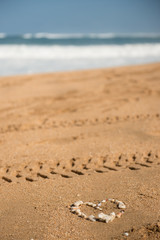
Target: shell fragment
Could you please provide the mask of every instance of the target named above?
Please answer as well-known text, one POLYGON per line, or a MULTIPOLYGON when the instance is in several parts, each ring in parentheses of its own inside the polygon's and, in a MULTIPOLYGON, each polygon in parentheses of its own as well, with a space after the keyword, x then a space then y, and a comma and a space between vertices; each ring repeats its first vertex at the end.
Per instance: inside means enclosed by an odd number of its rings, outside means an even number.
POLYGON ((90 215, 89 217, 88 215, 88 219, 91 221, 95 222, 96 220, 94 216, 93 215, 90 215))
POLYGON ((124 203, 119 201, 119 202, 117 206, 119 209, 125 209, 126 207, 124 203))
POLYGON ((73 205, 76 207, 78 207, 82 205, 83 203, 83 201, 79 200, 80 201, 76 201, 73 205))
POLYGON ((114 212, 112 212, 112 213, 108 215, 103 213, 100 213, 98 216, 99 220, 107 223, 110 222, 111 222, 115 219, 115 215, 116 216, 114 212))

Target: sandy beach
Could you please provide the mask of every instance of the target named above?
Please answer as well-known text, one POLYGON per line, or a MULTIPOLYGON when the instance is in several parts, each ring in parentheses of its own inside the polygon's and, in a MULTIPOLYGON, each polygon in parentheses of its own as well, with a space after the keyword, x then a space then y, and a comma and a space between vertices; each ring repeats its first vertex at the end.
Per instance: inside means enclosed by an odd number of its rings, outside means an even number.
MULTIPOLYGON (((160 63, 105 69, 57 73, 6 77, 0 77, 0 240, 50 240, 54 239, 77 240, 81 239, 96 240, 144 239, 151 240, 160 239, 160 63), (71 204, 79 200, 84 202, 89 201, 96 203, 107 198, 117 199, 125 203, 126 207, 125 212, 121 218, 115 218, 113 222, 106 223, 97 221, 93 222, 71 213, 69 208, 71 204), (123 235, 128 232, 128 236, 123 235)), ((105 202, 103 209, 106 214, 119 211, 115 205, 105 202)), ((99 213, 97 209, 82 206, 83 211, 88 215, 95 215, 99 213)))

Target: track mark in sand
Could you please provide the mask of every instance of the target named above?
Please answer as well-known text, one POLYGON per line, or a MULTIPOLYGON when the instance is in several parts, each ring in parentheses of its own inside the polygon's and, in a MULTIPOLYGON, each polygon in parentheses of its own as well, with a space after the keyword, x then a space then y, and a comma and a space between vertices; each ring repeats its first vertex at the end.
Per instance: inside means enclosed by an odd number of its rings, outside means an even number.
POLYGON ((100 173, 104 173, 108 171, 104 171, 96 169, 95 172, 100 173))
POLYGON ((91 169, 87 167, 86 164, 82 164, 84 170, 88 170, 91 169))
POLYGON ((109 169, 107 170, 115 171, 119 171, 115 168, 114 168, 104 165, 103 167, 109 169))
POLYGON ((11 183, 13 181, 11 179, 4 176, 3 175, 2 179, 7 182, 11 183))
POLYGON ((113 171, 114 172, 120 171, 126 169, 133 171, 139 170, 139 171, 143 168, 147 168, 156 167, 160 166, 160 151, 156 150, 155 152, 150 150, 146 152, 126 153, 122 153, 114 156, 107 153, 102 156, 99 156, 95 159, 90 158, 90 157, 82 159, 80 157, 76 156, 70 159, 66 159, 63 163, 61 161, 55 162, 57 161, 45 162, 34 162, 32 166, 32 162, 25 163, 24 168, 22 165, 20 169, 17 168, 18 164, 11 166, 1 166, 1 179, 9 183, 16 181, 21 182, 25 180, 30 182, 34 182, 40 179, 49 179, 53 181, 55 179, 49 176, 54 175, 55 178, 59 176, 67 179, 80 176, 87 175, 94 173, 101 174, 106 174, 113 171), (39 171, 35 170, 39 168, 39 171), (44 170, 45 168, 44 172, 40 172, 44 170))
POLYGON ((32 179, 33 178, 26 177, 25 180, 31 182, 36 181, 32 179))
POLYGON ((89 164, 92 160, 92 158, 89 158, 88 161, 89 164))
POLYGON ((21 178, 22 176, 22 175, 18 173, 16 176, 16 178, 21 178))
POLYGON ((148 168, 152 166, 145 164, 136 162, 135 164, 145 167, 149 167, 148 168))
POLYGON ((59 161, 56 165, 58 168, 60 165, 59 161))
POLYGON ((139 193, 139 196, 147 198, 156 199, 158 198, 152 196, 152 195, 145 194, 143 193, 139 193))
POLYGON ((140 168, 133 167, 129 167, 130 170, 140 170, 140 168))
POLYGON ((80 171, 76 170, 71 169, 73 170, 70 171, 78 175, 84 175, 84 173, 80 171))
POLYGON ((76 160, 77 159, 73 158, 71 160, 71 167, 74 167, 76 163, 75 164, 76 160))
POLYGON ((7 174, 9 172, 9 168, 7 168, 6 171, 7 174))
POLYGON ((58 174, 58 173, 52 170, 51 172, 50 170, 50 174, 58 174))
MULTIPOLYGON (((0 133, 2 134, 8 132, 23 131, 21 132, 33 130, 31 131, 33 131, 41 129, 48 129, 57 128, 62 127, 60 128, 73 127, 79 127, 77 128, 84 126, 93 126, 106 123, 107 124, 114 124, 119 122, 130 121, 137 121, 151 119, 160 119, 160 114, 158 113, 150 115, 151 114, 144 114, 128 116, 128 115, 122 117, 118 116, 108 117, 90 119, 75 119, 71 121, 66 121, 68 120, 62 121, 55 121, 55 119, 44 121, 44 119, 39 123, 34 123, 28 124, 29 123, 20 124, 9 124, 0 128, 0 133), (80 121, 80 124, 76 124, 79 123, 80 121)), ((77 140, 77 135, 76 137, 75 136, 73 140, 77 140)))
POLYGON ((61 174, 61 177, 68 178, 72 178, 72 176, 66 175, 65 174, 61 174))
POLYGON ((59 175, 64 178, 71 178, 73 177, 62 173, 58 173, 52 170, 51 172, 50 170, 50 174, 55 175, 59 175))
POLYGON ((45 179, 49 179, 50 178, 46 175, 39 173, 37 173, 37 176, 45 179))

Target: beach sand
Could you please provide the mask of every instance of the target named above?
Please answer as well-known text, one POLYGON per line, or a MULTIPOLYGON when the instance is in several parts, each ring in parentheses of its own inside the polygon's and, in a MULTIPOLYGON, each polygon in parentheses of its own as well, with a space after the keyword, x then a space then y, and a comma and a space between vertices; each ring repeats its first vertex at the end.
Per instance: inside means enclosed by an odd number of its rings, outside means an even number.
MULTIPOLYGON (((12 240, 92 239, 145 239, 149 240, 160 239, 160 63, 145 65, 105 69, 60 73, 5 77, 0 77, 0 239, 7 240, 12 240), (102 222, 92 222, 81 218, 70 212, 69 206, 77 200, 96 202, 108 198, 113 198, 123 201, 127 207, 122 217, 107 224, 102 222), (123 236, 125 232, 129 233, 128 237, 123 236)), ((104 206, 104 213, 118 211, 114 205, 107 203, 104 206)), ((83 207, 87 214, 97 214, 99 210, 83 207)))

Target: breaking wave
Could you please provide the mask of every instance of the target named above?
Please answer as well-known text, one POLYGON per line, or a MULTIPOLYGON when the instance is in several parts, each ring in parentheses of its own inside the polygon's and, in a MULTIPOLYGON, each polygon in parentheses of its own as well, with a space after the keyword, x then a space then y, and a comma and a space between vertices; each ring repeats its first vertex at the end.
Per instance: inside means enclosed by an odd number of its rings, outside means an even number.
POLYGON ((140 44, 132 45, 129 44, 125 45, 102 45, 96 46, 98 45, 84 46, 62 46, 56 45, 52 46, 38 45, 37 46, 33 45, 0 45, 0 59, 86 59, 90 59, 103 58, 101 59, 110 58, 133 58, 156 57, 160 57, 160 44, 140 44))

